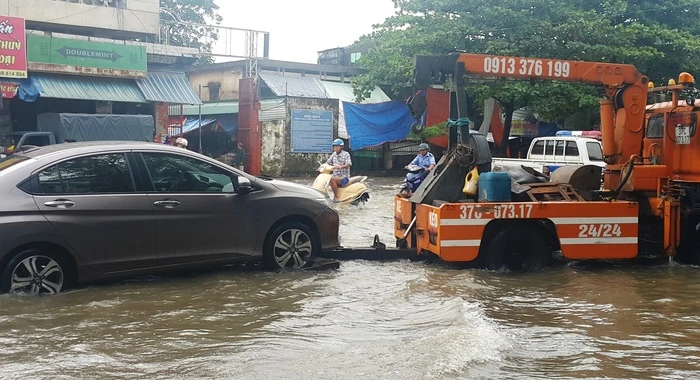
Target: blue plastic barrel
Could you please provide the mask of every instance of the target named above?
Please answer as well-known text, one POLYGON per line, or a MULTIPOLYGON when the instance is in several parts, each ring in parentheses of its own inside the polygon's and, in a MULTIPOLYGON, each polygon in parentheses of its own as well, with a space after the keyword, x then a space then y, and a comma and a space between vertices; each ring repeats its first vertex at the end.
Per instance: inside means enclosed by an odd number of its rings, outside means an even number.
POLYGON ((478 193, 478 202, 502 202, 511 201, 511 176, 505 172, 487 172, 480 175, 478 183, 479 190, 478 193))

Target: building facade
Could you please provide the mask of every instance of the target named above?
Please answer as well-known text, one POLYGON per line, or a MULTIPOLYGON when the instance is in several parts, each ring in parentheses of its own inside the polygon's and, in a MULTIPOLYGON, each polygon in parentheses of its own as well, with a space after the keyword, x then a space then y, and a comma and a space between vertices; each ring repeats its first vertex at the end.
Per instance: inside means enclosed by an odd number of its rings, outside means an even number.
MULTIPOLYGON (((331 141, 336 138, 348 138, 344 122, 342 102, 355 102, 350 78, 364 72, 358 68, 279 61, 260 59, 258 63, 258 91, 260 99, 258 114, 261 142, 260 146, 250 146, 249 142, 243 141, 247 153, 259 155, 261 165, 260 172, 272 176, 285 176, 314 173, 318 166, 318 160, 326 158, 331 152, 331 141)), ((193 90, 200 93, 204 103, 201 108, 203 124, 217 122, 229 136, 238 137, 238 118, 240 93, 239 82, 244 77, 246 61, 237 61, 192 68, 188 75, 193 90)), ((185 106, 175 110, 171 116, 172 124, 176 125, 191 123, 199 117, 200 107, 185 106)), ((366 103, 376 103, 391 100, 382 90, 377 87, 366 103)))
POLYGON ((328 49, 318 52, 318 59, 317 61, 319 65, 339 66, 348 67, 358 67, 360 58, 369 52, 370 45, 364 45, 360 46, 352 45, 351 46, 328 49))
POLYGON ((185 73, 199 56, 198 50, 159 44, 160 24, 159 0, 0 0, 0 24, 6 20, 22 19, 26 29, 23 38, 26 54, 26 76, 6 76, 0 69, 0 84, 5 88, 15 87, 16 91, 4 91, 0 121, 0 135, 9 131, 37 130, 37 115, 45 113, 130 114, 152 115, 155 123, 154 139, 159 140, 167 133, 169 104, 200 104, 199 98, 189 85, 185 73))

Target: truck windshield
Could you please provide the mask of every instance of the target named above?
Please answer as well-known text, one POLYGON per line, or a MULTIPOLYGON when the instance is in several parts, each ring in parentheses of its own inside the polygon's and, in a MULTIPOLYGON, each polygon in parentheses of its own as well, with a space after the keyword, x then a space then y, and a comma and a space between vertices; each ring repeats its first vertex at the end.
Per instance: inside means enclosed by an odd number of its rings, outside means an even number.
POLYGON ((29 158, 25 156, 21 156, 13 155, 14 156, 9 156, 5 158, 0 159, 0 171, 2 171, 21 162, 29 159, 29 158))
POLYGON ((586 144, 590 161, 603 161, 603 154, 602 149, 599 143, 595 142, 587 142, 586 144))

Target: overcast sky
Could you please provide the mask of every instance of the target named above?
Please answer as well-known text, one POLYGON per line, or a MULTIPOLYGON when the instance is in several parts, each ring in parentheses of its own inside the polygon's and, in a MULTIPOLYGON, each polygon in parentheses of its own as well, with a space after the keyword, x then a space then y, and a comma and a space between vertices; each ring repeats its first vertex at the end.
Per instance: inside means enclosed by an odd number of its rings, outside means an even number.
MULTIPOLYGON (((222 26, 260 30, 270 32, 270 59, 312 63, 316 63, 317 51, 352 44, 359 36, 372 32, 372 25, 383 21, 394 13, 392 0, 354 0, 350 1, 326 0, 254 0, 250 1, 214 0, 220 6, 220 13, 223 18, 222 26)), ((237 54, 242 54, 245 38, 242 33, 230 35, 226 43, 227 36, 221 36, 216 51, 222 51, 228 45, 230 51, 238 50, 237 54)), ((260 42, 260 55, 262 55, 262 40, 260 42)))

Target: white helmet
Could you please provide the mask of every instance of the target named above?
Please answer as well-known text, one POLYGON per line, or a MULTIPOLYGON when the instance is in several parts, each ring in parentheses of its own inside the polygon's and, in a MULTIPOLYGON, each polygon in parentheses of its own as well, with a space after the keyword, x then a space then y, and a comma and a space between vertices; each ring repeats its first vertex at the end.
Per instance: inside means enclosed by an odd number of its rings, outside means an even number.
POLYGON ((188 140, 182 137, 178 137, 180 138, 177 138, 175 144, 178 145, 182 145, 183 147, 187 147, 188 145, 188 140))

